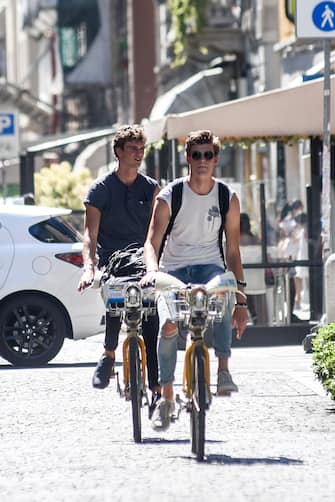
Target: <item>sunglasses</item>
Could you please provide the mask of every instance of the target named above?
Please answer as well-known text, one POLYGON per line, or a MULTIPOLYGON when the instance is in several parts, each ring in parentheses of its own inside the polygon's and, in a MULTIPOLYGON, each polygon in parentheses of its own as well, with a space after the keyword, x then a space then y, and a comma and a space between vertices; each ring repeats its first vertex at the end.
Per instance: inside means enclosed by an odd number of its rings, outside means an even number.
POLYGON ((202 153, 203 152, 197 151, 193 151, 191 155, 191 158, 196 161, 197 161, 203 158, 204 159, 207 161, 212 160, 214 157, 214 153, 211 151, 206 151, 202 153))

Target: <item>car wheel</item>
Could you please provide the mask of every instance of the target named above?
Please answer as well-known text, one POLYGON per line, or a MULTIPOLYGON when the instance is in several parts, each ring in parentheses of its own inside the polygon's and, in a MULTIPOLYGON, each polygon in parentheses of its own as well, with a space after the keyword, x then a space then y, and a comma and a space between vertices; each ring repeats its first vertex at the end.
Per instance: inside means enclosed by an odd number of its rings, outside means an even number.
POLYGON ((62 347, 66 328, 64 317, 60 307, 51 299, 41 295, 31 294, 17 294, 0 307, 0 355, 15 366, 37 366, 45 364, 56 356, 62 347))

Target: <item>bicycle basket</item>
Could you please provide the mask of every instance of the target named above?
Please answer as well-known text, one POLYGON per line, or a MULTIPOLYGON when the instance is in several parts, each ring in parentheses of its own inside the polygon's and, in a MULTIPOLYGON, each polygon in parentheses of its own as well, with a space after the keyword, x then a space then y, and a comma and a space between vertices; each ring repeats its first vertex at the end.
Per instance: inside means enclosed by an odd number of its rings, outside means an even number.
POLYGON ((230 294, 226 293, 222 295, 216 295, 210 296, 208 304, 208 316, 211 321, 221 321, 224 317, 226 313, 229 303, 229 295, 230 294))
POLYGON ((170 315, 171 321, 178 322, 182 321, 187 324, 190 313, 190 307, 186 299, 185 291, 181 292, 172 290, 164 294, 169 311, 170 315))
MULTIPOLYGON (((135 282, 133 277, 126 277, 118 278, 112 277, 101 287, 101 292, 104 302, 106 310, 108 310, 111 316, 120 316, 125 306, 125 293, 127 286, 135 282)), ((150 315, 154 315, 156 311, 155 300, 155 291, 153 287, 150 287, 142 289, 142 300, 141 311, 146 314, 150 315)))

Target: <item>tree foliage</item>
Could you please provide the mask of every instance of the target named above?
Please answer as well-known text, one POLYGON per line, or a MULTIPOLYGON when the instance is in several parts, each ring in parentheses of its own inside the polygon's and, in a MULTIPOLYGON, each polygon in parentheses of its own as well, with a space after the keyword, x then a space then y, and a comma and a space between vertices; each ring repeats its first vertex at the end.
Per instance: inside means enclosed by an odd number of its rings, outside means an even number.
POLYGON ((197 34, 205 24, 205 14, 206 0, 168 0, 168 7, 171 17, 171 23, 174 39, 174 57, 175 55, 174 65, 177 66, 185 63, 187 54, 187 36, 193 34, 197 34))
POLYGON ((313 341, 313 366, 314 372, 324 388, 333 400, 335 400, 335 321, 319 328, 316 336, 313 341))
POLYGON ((79 210, 84 209, 82 201, 89 187, 92 182, 92 178, 89 169, 85 168, 73 172, 71 165, 67 162, 62 162, 58 164, 51 164, 51 166, 42 168, 40 172, 34 174, 35 192, 35 198, 38 205, 53 207, 63 207, 75 210, 79 210))

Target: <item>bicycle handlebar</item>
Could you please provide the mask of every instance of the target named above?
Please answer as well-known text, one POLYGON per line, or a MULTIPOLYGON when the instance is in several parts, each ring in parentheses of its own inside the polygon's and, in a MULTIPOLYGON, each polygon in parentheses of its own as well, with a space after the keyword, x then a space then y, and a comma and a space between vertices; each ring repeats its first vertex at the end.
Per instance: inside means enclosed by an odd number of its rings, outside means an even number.
POLYGON ((226 310, 230 304, 229 300, 232 294, 239 292, 243 297, 247 297, 238 289, 236 278, 232 272, 228 271, 216 276, 205 284, 186 284, 173 276, 162 272, 157 272, 155 287, 166 299, 168 307, 170 312, 171 320, 178 321, 183 320, 189 323, 192 316, 205 315, 208 322, 216 320, 220 320, 224 317, 226 310))
POLYGON ((205 284, 186 284, 172 275, 162 272, 158 272, 156 276, 155 287, 157 291, 163 292, 167 290, 173 290, 177 291, 188 290, 196 286, 205 288, 208 295, 221 295, 227 293, 234 293, 239 292, 242 296, 246 296, 238 289, 237 282, 234 274, 230 271, 221 274, 219 274, 205 284))

